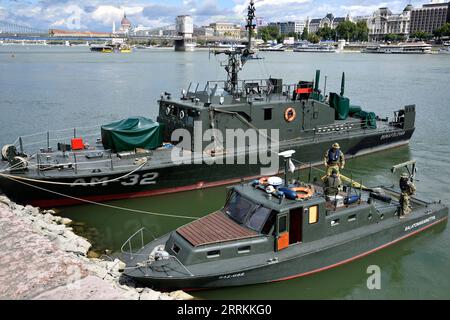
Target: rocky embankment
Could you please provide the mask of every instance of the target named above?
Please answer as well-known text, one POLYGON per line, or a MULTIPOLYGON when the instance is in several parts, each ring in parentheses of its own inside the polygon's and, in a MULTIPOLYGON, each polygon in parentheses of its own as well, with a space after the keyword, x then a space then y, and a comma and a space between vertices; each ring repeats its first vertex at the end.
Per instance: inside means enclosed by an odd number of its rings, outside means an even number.
POLYGON ((53 211, 41 211, 37 208, 29 206, 24 207, 12 202, 6 197, 0 196, 0 299, 75 299, 80 300, 107 299, 158 300, 191 299, 193 297, 181 291, 169 293, 162 293, 146 288, 140 288, 129 282, 124 283, 120 276, 126 265, 118 259, 113 260, 89 259, 88 255, 91 245, 87 240, 75 234, 70 226, 72 220, 54 215, 53 211))

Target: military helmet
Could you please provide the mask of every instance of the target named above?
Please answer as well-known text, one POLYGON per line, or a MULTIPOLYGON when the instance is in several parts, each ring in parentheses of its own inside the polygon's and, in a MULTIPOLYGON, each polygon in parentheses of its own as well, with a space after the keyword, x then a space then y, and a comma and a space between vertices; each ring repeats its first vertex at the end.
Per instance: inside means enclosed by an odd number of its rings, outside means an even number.
POLYGON ((402 173, 401 178, 404 179, 409 179, 409 174, 407 173, 402 173))
POLYGON ((336 149, 340 149, 340 147, 339 143, 334 143, 332 146, 332 148, 336 149))

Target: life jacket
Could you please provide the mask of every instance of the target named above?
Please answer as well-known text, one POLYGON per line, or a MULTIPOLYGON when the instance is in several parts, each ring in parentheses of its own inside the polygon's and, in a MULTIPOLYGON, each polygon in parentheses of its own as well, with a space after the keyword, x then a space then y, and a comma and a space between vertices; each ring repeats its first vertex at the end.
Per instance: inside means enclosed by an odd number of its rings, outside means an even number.
POLYGON ((328 164, 338 163, 341 156, 341 151, 339 149, 335 149, 331 148, 328 152, 328 164))

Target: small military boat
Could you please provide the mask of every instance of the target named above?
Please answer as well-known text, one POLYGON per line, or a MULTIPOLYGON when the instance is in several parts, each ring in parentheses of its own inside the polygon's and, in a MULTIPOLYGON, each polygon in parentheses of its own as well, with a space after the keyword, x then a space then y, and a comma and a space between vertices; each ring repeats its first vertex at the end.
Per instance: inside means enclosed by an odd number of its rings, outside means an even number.
MULTIPOLYGON (((390 116, 380 115, 352 103, 345 93, 345 76, 343 72, 340 90, 328 92, 325 84, 321 90, 320 70, 316 70, 315 81, 301 81, 286 84, 281 78, 239 80, 239 73, 246 63, 259 58, 251 47, 254 28, 255 8, 251 0, 248 10, 247 27, 249 37, 245 49, 240 46, 213 52, 228 57, 221 63, 227 74, 227 81, 208 81, 204 86, 194 82, 177 97, 164 91, 157 103, 158 117, 154 120, 135 117, 91 128, 72 128, 65 130, 47 131, 27 136, 21 136, 13 143, 2 148, 2 159, 0 163, 0 190, 15 202, 47 208, 78 204, 84 201, 99 202, 111 200, 150 196, 237 183, 243 178, 250 180, 261 175, 261 165, 269 163, 259 156, 263 153, 276 160, 279 152, 296 149, 295 160, 316 165, 322 164, 324 152, 334 143, 339 143, 347 159, 408 144, 415 130, 416 106, 412 105, 401 107, 390 116), (186 133, 189 137, 180 137, 179 132, 186 133), (184 159, 174 159, 173 155, 180 155, 184 159), (251 136, 259 141, 249 143, 251 136), (245 159, 256 158, 254 162, 245 159), (242 148, 232 148, 240 144, 242 148)), ((274 163, 273 175, 283 169, 274 163)), ((315 76, 304 75, 308 80, 315 76)))
MULTIPOLYGON (((404 218, 399 217, 400 189, 395 187, 366 188, 353 182, 331 194, 321 181, 302 183, 294 180, 289 183, 278 177, 270 177, 231 187, 223 208, 146 244, 141 242, 143 229, 136 233, 121 248, 127 265, 123 274, 144 285, 160 289, 179 289, 188 290, 247 285, 280 281, 308 275, 341 265, 389 246, 448 220, 448 208, 441 203, 414 196, 411 201, 412 212, 404 218), (135 252, 132 244, 141 243, 135 252)), ((282 155, 287 157, 294 152, 288 151, 282 155)))

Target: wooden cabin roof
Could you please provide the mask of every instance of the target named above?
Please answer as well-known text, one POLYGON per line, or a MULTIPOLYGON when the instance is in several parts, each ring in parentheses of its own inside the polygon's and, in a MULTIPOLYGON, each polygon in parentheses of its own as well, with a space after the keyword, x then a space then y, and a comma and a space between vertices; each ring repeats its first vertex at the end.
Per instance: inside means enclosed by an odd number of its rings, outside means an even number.
POLYGON ((177 233, 179 234, 194 246, 199 246, 217 243, 221 242, 237 240, 254 237, 258 235, 258 233, 254 231, 239 225, 221 211, 218 211, 177 229, 177 233))

